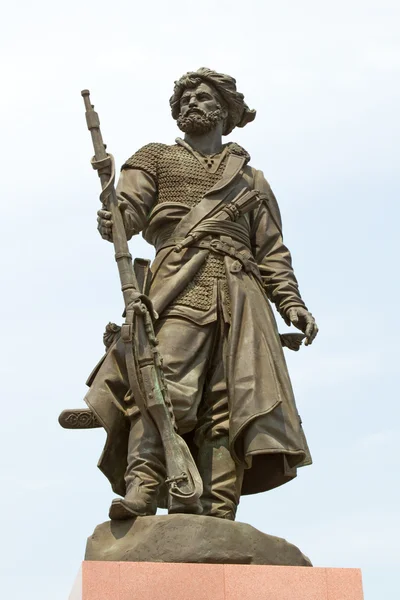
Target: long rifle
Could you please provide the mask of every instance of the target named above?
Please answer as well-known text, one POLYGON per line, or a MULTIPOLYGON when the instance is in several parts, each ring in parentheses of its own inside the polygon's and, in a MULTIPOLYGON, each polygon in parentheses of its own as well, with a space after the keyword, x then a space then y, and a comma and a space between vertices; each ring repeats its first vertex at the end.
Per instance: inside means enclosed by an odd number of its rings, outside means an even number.
POLYGON ((91 164, 98 172, 102 187, 100 199, 111 213, 113 241, 125 306, 126 317, 121 329, 121 336, 125 344, 125 351, 129 382, 134 398, 142 417, 153 425, 155 435, 160 435, 164 449, 169 493, 183 504, 194 504, 202 494, 202 481, 188 447, 177 431, 171 403, 162 368, 162 359, 157 348, 158 342, 154 332, 152 316, 150 312, 151 306, 147 298, 140 293, 133 267, 124 225, 114 185, 115 175, 114 161, 112 155, 107 153, 101 134, 99 117, 90 101, 90 92, 84 89, 81 93, 84 99, 87 125, 91 135, 95 154, 91 164))

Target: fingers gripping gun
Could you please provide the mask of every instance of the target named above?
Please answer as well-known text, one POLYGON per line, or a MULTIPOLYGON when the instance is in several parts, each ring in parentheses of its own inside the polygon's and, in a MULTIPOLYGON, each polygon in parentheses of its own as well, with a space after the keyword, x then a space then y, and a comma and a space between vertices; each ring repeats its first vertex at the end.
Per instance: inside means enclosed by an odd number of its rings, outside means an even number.
POLYGON ((111 213, 113 226, 113 241, 127 317, 121 329, 121 336, 124 342, 129 382, 136 404, 140 411, 142 419, 146 419, 154 429, 154 435, 160 435, 164 449, 169 493, 183 504, 195 503, 202 493, 202 481, 188 447, 177 431, 172 407, 163 373, 162 362, 153 326, 153 318, 157 317, 148 298, 140 292, 133 267, 123 222, 114 185, 115 177, 114 158, 106 152, 101 133, 99 118, 91 104, 89 90, 82 90, 85 105, 87 125, 91 134, 95 155, 92 160, 92 165, 98 172, 102 184, 101 200, 111 213))

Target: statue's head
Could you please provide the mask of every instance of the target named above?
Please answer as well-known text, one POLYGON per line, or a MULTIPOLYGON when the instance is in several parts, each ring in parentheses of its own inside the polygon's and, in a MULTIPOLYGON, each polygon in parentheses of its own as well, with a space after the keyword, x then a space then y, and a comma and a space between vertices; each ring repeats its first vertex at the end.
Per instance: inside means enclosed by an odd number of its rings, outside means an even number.
POLYGON ((250 110, 244 100, 244 95, 236 91, 236 80, 228 75, 221 74, 206 68, 202 68, 197 71, 187 73, 175 82, 174 92, 170 100, 171 112, 180 129, 186 133, 197 134, 207 133, 221 123, 223 135, 228 135, 236 126, 241 127, 254 120, 257 111, 250 110))

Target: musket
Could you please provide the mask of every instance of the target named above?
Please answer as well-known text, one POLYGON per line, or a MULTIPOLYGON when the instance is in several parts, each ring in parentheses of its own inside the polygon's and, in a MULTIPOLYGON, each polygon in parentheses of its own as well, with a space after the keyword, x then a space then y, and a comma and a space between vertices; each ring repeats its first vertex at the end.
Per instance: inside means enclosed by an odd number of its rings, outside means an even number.
POLYGON ((125 352, 129 383, 137 406, 140 411, 142 419, 146 419, 153 427, 155 435, 160 435, 164 450, 169 494, 183 504, 194 504, 202 494, 202 481, 190 451, 182 437, 178 434, 172 406, 163 372, 161 355, 157 347, 158 342, 154 332, 153 321, 155 314, 148 298, 140 292, 133 267, 124 225, 115 189, 115 169, 113 156, 107 152, 102 137, 99 118, 90 100, 89 90, 82 90, 82 94, 86 110, 86 120, 92 139, 95 154, 92 160, 92 165, 98 172, 102 187, 100 199, 105 207, 111 212, 113 241, 125 307, 125 322, 121 328, 121 337, 125 344, 125 352))

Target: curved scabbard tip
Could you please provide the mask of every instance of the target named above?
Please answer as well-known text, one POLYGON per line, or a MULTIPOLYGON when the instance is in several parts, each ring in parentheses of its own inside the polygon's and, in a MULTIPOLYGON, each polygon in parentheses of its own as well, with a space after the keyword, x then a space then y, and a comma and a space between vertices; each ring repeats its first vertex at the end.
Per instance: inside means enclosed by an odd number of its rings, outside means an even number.
POLYGON ((90 94, 90 93, 88 89, 85 89, 81 91, 81 94, 83 97, 91 95, 90 94))

